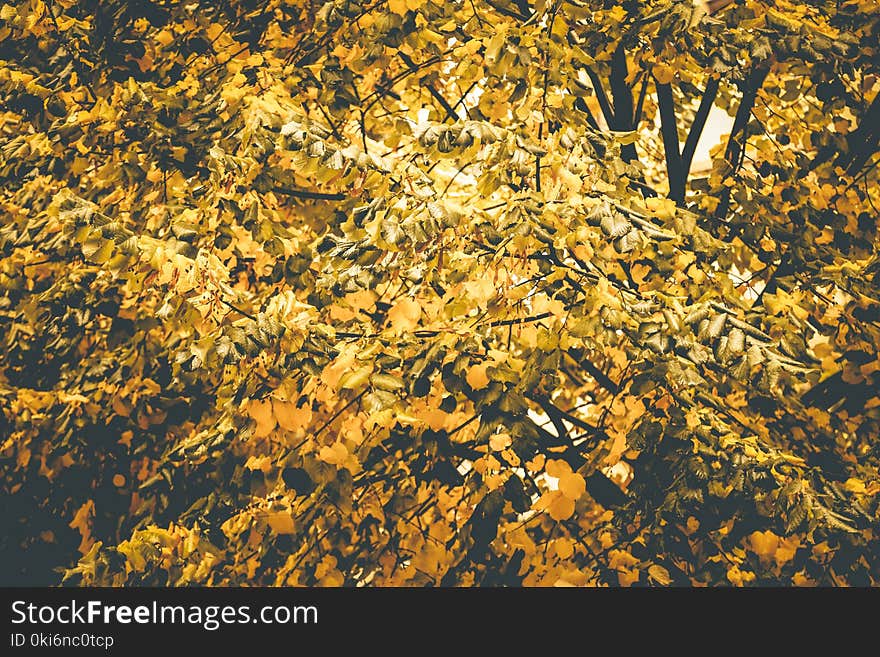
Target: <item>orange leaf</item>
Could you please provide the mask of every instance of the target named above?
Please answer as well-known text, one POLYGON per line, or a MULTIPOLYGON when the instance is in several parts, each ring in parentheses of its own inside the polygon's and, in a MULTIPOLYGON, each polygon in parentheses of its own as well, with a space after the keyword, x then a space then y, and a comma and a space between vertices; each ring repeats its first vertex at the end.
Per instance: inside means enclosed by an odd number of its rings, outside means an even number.
POLYGON ((268 436, 276 425, 276 421, 273 415, 271 402, 268 398, 264 400, 250 400, 248 407, 248 413, 256 421, 257 425, 254 434, 257 438, 268 436))
POLYGON ((554 548, 558 557, 561 559, 567 559, 573 555, 574 551, 574 545, 572 540, 568 538, 560 538, 554 542, 554 548))
POLYGON ((486 388, 489 383, 489 379, 486 373, 487 364, 476 364, 469 369, 466 376, 467 383, 475 390, 480 390, 486 388))
POLYGON ((570 518, 574 513, 575 509, 575 505, 573 500, 559 493, 550 504, 548 510, 549 514, 554 520, 561 521, 570 518))
POLYGON ((844 484, 844 488, 848 491, 859 494, 863 494, 866 492, 867 488, 864 482, 856 478, 849 478, 844 484))
POLYGON ((355 311, 334 304, 328 307, 331 319, 343 322, 353 319, 356 315, 355 311))
POLYGON ((368 289, 350 293, 345 296, 346 303, 353 309, 357 311, 361 310, 370 311, 375 308, 376 294, 368 289))
POLYGON ((546 472, 550 477, 560 478, 572 472, 571 466, 565 461, 556 459, 547 461, 546 466, 546 472))
POLYGON ((537 454, 535 458, 529 461, 525 464, 529 471, 534 473, 539 472, 544 468, 545 461, 546 457, 542 454, 537 454))
POLYGON ((491 280, 487 277, 483 277, 475 281, 469 281, 465 284, 465 288, 469 296, 480 305, 484 304, 496 295, 496 290, 491 280))
POLYGON ((279 426, 284 429, 290 431, 297 431, 305 428, 312 419, 312 411, 310 405, 307 403, 298 408, 293 402, 284 402, 277 400, 272 401, 274 414, 279 426))
POLYGON ((320 450, 318 455, 321 460, 330 464, 340 466, 347 460, 349 453, 345 445, 340 442, 337 442, 330 446, 323 446, 320 450))
POLYGON ((578 500, 586 491, 586 486, 584 478, 578 473, 574 472, 570 472, 560 476, 558 484, 560 492, 566 497, 571 500, 578 500))
POLYGON ((267 518, 267 521, 272 530, 279 534, 291 534, 295 533, 295 526, 290 510, 284 510, 282 511, 270 512, 267 518))
POLYGON ((495 451, 502 451, 512 443, 511 437, 503 433, 495 434, 490 437, 489 442, 490 448, 495 451))
POLYGON ((781 566, 793 559, 800 545, 800 539, 796 536, 792 536, 785 539, 781 539, 775 552, 774 557, 777 565, 781 566))
POLYGON ((407 297, 398 300, 391 308, 388 313, 388 319, 395 332, 402 333, 414 329, 418 324, 421 313, 421 307, 416 301, 407 297))
POLYGON ((752 551, 756 553, 762 559, 768 559, 773 556, 777 549, 779 541, 779 537, 775 535, 772 531, 768 530, 764 532, 756 531, 749 536, 749 541, 752 551))
POLYGON ((401 16, 405 16, 408 10, 406 0, 388 0, 388 7, 391 12, 401 16))
POLYGON ((621 587, 628 587, 638 581, 640 576, 640 571, 626 569, 618 571, 618 582, 621 587))

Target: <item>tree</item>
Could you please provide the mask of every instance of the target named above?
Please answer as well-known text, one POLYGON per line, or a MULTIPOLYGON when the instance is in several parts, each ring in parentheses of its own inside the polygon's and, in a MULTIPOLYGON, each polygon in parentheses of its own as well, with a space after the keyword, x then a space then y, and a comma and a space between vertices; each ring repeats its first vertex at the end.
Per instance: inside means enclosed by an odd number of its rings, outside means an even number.
POLYGON ((0 165, 4 222, 0 230, 2 467, 6 528, 0 540, 7 583, 222 585, 880 584, 878 534, 878 318, 878 7, 873 2, 602 2, 587 0, 132 2, 28 0, 0 8, 0 165), (714 149, 711 171, 690 173, 698 142, 713 107, 731 115, 731 135, 714 149))

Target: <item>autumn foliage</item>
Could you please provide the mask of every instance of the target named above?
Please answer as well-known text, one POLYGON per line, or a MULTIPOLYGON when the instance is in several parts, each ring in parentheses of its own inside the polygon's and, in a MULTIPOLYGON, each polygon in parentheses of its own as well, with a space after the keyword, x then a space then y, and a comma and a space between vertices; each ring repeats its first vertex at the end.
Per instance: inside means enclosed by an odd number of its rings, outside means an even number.
POLYGON ((0 580, 5 584, 148 585, 880 585, 880 373, 880 265, 877 235, 880 7, 870 0, 735 2, 544 0, 280 0, 229 2, 7 0, 0 8, 0 488, 3 497, 0 580), (701 134, 717 116, 730 119, 705 168, 694 164, 701 134))

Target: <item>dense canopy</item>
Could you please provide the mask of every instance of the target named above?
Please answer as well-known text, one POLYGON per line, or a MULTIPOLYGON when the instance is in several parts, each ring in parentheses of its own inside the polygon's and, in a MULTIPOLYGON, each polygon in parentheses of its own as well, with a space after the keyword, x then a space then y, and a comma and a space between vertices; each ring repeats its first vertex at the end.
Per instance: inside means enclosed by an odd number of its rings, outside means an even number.
POLYGON ((4 584, 150 585, 880 585, 880 395, 880 269, 878 233, 880 122, 880 7, 874 0, 780 1, 403 0, 136 1, 8 0, 0 8, 0 461, 3 499, 0 568, 4 584), (706 167, 693 166, 702 132, 718 115, 731 118, 706 167))

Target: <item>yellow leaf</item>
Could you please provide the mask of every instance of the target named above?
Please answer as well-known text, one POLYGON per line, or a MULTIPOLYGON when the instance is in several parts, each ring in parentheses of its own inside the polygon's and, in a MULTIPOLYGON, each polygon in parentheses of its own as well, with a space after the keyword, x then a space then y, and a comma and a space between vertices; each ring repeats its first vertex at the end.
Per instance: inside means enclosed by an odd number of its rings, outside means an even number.
POLYGON ((408 297, 405 297, 398 300, 391 308, 388 313, 388 319, 395 332, 399 334, 413 329, 417 326, 421 312, 421 308, 418 302, 408 297))
POLYGON ((609 465, 613 465, 619 462, 620 458, 626 450, 626 438, 627 434, 623 431, 618 431, 616 428, 608 432, 614 437, 611 448, 604 462, 609 465))
POLYGON ((496 27, 493 37, 485 44, 484 58, 489 64, 494 64, 505 41, 506 37, 506 24, 502 23, 496 27))
POLYGON ((135 572, 142 572, 146 566, 146 561, 144 557, 138 549, 128 541, 122 541, 117 547, 117 551, 125 556, 127 561, 127 565, 135 572))
POLYGON ((323 369, 321 376, 321 381, 330 388, 336 388, 342 375, 349 370, 356 360, 356 353, 352 350, 343 350, 337 358, 330 364, 323 369))
POLYGON ((344 298, 346 302, 353 310, 357 311, 362 310, 370 312, 375 308, 376 294, 372 291, 368 289, 360 290, 361 291, 346 294, 344 298))
POLYGON ((584 478, 578 473, 574 472, 570 472, 560 476, 558 484, 560 492, 566 497, 571 500, 578 500, 586 491, 586 486, 584 478))
POLYGON ((438 408, 432 408, 419 415, 429 428, 435 431, 442 429, 444 427, 449 416, 442 410, 438 408))
POLYGON ((734 586, 742 586, 752 581, 756 578, 755 574, 749 571, 743 571, 737 565, 732 565, 727 572, 727 578, 734 586))
POLYGON ((78 509, 68 526, 74 529, 78 529, 82 534, 90 529, 91 519, 94 515, 95 511, 95 506, 93 500, 88 500, 78 509))
POLYGON ((674 78, 675 71, 672 67, 665 64, 656 64, 652 69, 652 73, 659 83, 664 84, 670 83, 674 78))
POLYGON ((391 12, 401 16, 405 16, 408 10, 406 0, 388 0, 388 7, 391 12))
POLYGON ((531 460, 525 463, 527 469, 531 472, 536 473, 541 471, 544 467, 546 457, 542 454, 538 454, 531 460))
POLYGON ((172 43, 173 43, 175 38, 173 32, 169 29, 166 28, 158 32, 154 37, 157 42, 166 47, 172 43))
POLYGON ((242 73, 236 73, 228 82, 221 87, 220 96, 227 104, 231 105, 237 103, 247 92, 247 79, 242 73))
POLYGON ((491 280, 487 277, 483 277, 475 281, 469 281, 464 285, 467 292, 470 297, 479 304, 484 304, 496 295, 496 290, 491 280))
POLYGON ((134 435, 131 430, 127 430, 120 434, 120 438, 117 442, 120 444, 130 448, 131 446, 131 440, 133 439, 134 435))
POLYGON ((365 384, 369 379, 372 369, 372 365, 366 365, 355 370, 344 373, 339 380, 338 384, 340 389, 355 389, 365 384))
POLYGON ((310 406, 307 402, 303 406, 298 407, 292 402, 284 402, 277 400, 272 401, 274 414, 278 424, 281 428, 290 431, 298 431, 305 428, 312 419, 312 411, 310 406))
POLYGON ((667 586, 672 583, 672 579, 668 571, 665 567, 656 564, 652 564, 648 569, 648 573, 652 580, 663 586, 667 586))
POLYGON ((469 369, 466 376, 467 383, 475 390, 480 390, 486 388, 489 383, 489 379, 486 373, 487 364, 476 364, 469 369))
POLYGON ((662 219, 670 219, 675 216, 676 206, 674 201, 670 199, 664 199, 657 197, 651 197, 645 200, 645 206, 652 215, 662 219))
POLYGON ((272 459, 268 456, 263 456, 259 457, 255 456, 250 456, 244 466, 249 470, 259 470, 267 474, 272 468, 272 459))
POLYGON ((538 338, 538 332, 536 327, 532 325, 528 325, 520 328, 519 331, 519 340, 522 345, 528 348, 534 348, 537 346, 538 338))
POLYGON ((866 486, 864 482, 856 478, 850 478, 845 482, 844 487, 847 491, 858 494, 864 494, 866 491, 866 486))
POLYGON ((614 569, 628 569, 638 564, 638 559, 630 553, 624 550, 614 549, 609 552, 608 557, 609 566, 614 569))
POLYGON ((338 570, 331 570, 324 577, 320 578, 319 583, 320 587, 340 587, 345 583, 344 575, 338 570))
POLYGON ((546 471, 549 476, 557 478, 561 478, 568 474, 572 473, 571 466, 566 461, 556 459, 547 461, 546 466, 546 471))
POLYGON ((205 33, 209 41, 216 41, 225 30, 225 26, 220 23, 212 23, 205 29, 205 33))
POLYGON ((491 474, 484 477, 484 482, 487 490, 492 491, 498 489, 504 482, 506 480, 504 476, 500 474, 491 474))
POLYGON ((356 311, 333 304, 329 306, 329 313, 332 320, 343 322, 353 319, 356 315, 356 311))
POLYGON ((489 442, 490 448, 495 451, 501 451, 510 445, 512 441, 510 436, 503 433, 494 434, 490 437, 489 442))
POLYGON ((320 460, 330 464, 340 466, 347 460, 349 453, 345 445, 340 442, 337 442, 330 446, 323 446, 320 450, 318 456, 320 460))
POLYGON ((276 421, 272 411, 271 401, 268 399, 263 400, 250 400, 247 411, 250 416, 256 421, 257 425, 253 435, 258 438, 268 436, 276 426, 276 421))
POLYGON ((779 541, 779 537, 775 535, 772 531, 768 530, 764 532, 756 531, 749 536, 749 543, 752 550, 763 560, 768 560, 773 556, 777 549, 779 541))
POLYGON ((631 570, 626 569, 618 571, 618 579, 620 587, 628 587, 630 586, 639 580, 640 574, 639 570, 631 570))
MULTIPOLYGON (((315 570, 315 577, 320 580, 324 580, 329 577, 330 578, 336 579, 336 575, 342 576, 337 569, 338 562, 335 556, 326 554, 318 564, 315 570)), ((336 585, 334 584, 326 584, 322 582, 322 585, 336 585)))
POLYGON ((631 268, 631 275, 634 282, 639 285, 643 284, 646 277, 652 270, 651 266, 640 263, 636 263, 631 268))
POLYGON ((554 542, 554 548, 557 555, 560 559, 567 559, 573 555, 574 551, 574 545, 572 540, 568 538, 560 538, 554 542))
POLYGON ((615 192, 617 187, 600 179, 596 179, 598 180, 593 181, 592 184, 593 189, 598 192, 607 193, 615 192))
POLYGON ((28 463, 30 463, 31 459, 31 451, 27 447, 23 447, 18 450, 18 463, 19 467, 26 468, 28 463))
POLYGON ((607 12, 607 16, 609 20, 613 23, 619 23, 623 21, 627 16, 627 12, 625 8, 619 5, 617 5, 607 12))
POLYGON ((295 533, 295 527, 293 518, 289 509, 288 510, 278 511, 270 512, 267 518, 267 522, 272 529, 274 531, 278 534, 291 534, 295 533))
POLYGON ((78 510, 74 516, 73 520, 69 523, 69 527, 78 530, 82 539, 78 548, 81 554, 86 554, 95 542, 91 535, 92 519, 95 515, 95 505, 93 500, 87 500, 78 510))
POLYGON ((774 556, 777 565, 781 566, 793 559, 800 545, 800 539, 796 536, 791 536, 791 537, 779 540, 779 544, 774 556))
POLYGON ((514 467, 519 467, 521 461, 518 455, 513 450, 509 449, 505 449, 501 451, 501 457, 509 464, 514 467))
POLYGON ((548 312, 557 317, 563 317, 566 312, 564 303, 557 299, 552 299, 542 292, 534 296, 532 300, 532 309, 537 314, 541 314, 548 312))
POLYGON ((682 271, 686 269, 696 260, 696 256, 693 252, 689 251, 684 251, 676 255, 675 263, 676 267, 682 271))
POLYGON ((573 500, 561 494, 558 494, 548 507, 548 512, 551 518, 558 521, 562 521, 571 517, 574 513, 575 509, 575 505, 573 500))
POLYGON ((792 582, 794 586, 800 587, 815 586, 815 582, 806 576, 805 572, 802 570, 795 574, 792 578, 792 582))

